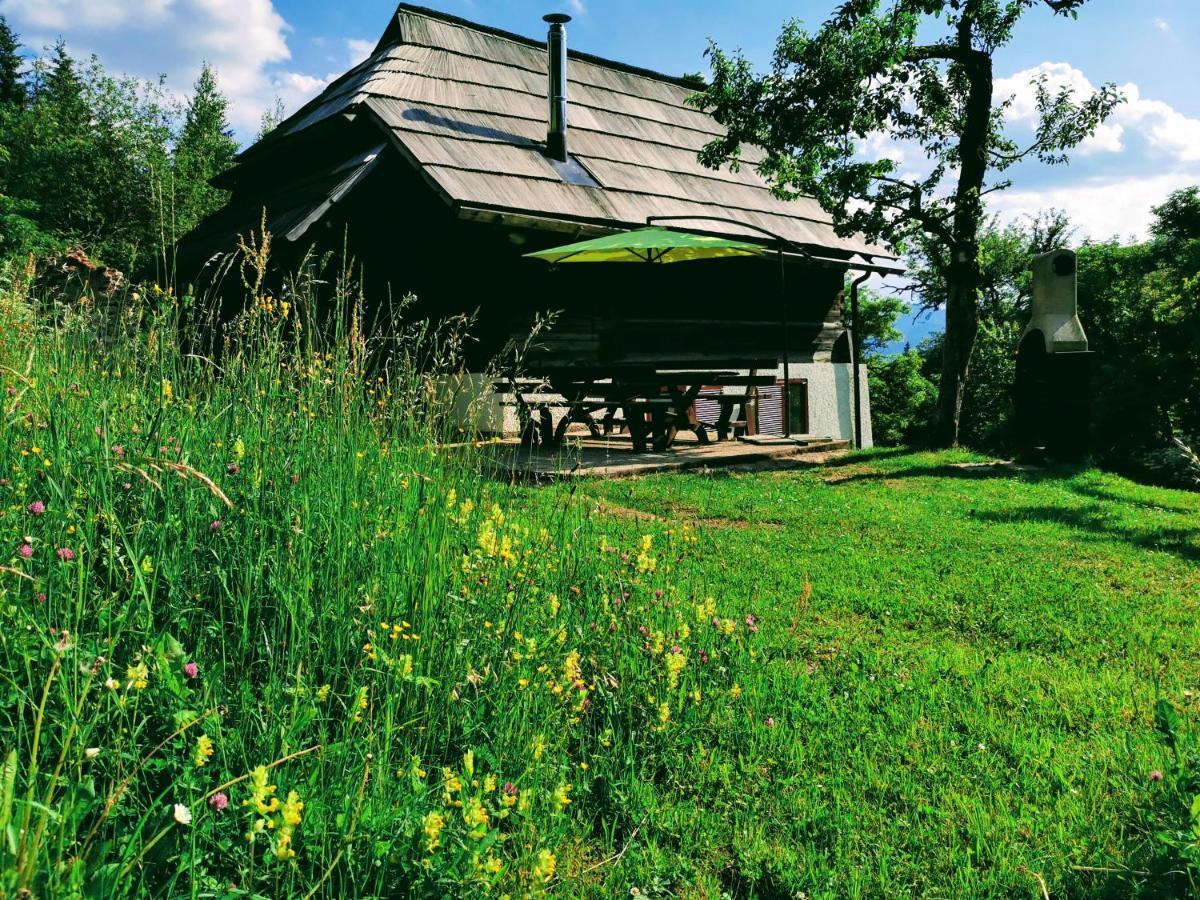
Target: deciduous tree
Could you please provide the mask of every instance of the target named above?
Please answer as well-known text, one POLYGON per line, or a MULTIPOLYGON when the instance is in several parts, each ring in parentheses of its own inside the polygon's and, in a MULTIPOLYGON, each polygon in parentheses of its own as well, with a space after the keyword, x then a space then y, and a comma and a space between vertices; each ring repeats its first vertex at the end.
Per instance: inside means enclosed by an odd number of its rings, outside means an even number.
POLYGON ((936 431, 940 443, 956 444, 971 356, 978 329, 979 241, 986 195, 1009 186, 1004 171, 1023 159, 1036 158, 1051 165, 1066 161, 1066 151, 1095 130, 1121 99, 1111 84, 1080 100, 1067 88, 1053 89, 1044 78, 1035 82, 1039 120, 1033 142, 1022 148, 1003 133, 1003 116, 1012 99, 994 96, 994 55, 1012 39, 1016 23, 1028 13, 1075 17, 1087 0, 849 0, 818 30, 810 34, 795 20, 783 29, 770 73, 758 74, 744 57, 710 47, 713 81, 693 102, 711 111, 729 132, 703 149, 702 160, 715 167, 738 160, 742 144, 755 144, 767 152, 758 170, 783 194, 813 194, 833 215, 840 233, 864 232, 872 240, 890 240, 899 247, 916 235, 939 246, 945 284, 946 326, 936 431), (894 160, 870 155, 871 139, 883 136, 918 146, 929 170, 915 177, 900 171, 894 160))

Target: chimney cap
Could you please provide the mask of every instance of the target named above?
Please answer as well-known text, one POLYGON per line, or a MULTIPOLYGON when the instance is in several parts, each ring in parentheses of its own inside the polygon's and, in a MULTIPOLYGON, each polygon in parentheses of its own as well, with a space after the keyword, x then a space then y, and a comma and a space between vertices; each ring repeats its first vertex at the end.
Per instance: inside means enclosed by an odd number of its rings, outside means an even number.
POLYGON ((543 17, 543 21, 553 25, 564 25, 572 21, 572 16, 562 13, 547 14, 543 17))

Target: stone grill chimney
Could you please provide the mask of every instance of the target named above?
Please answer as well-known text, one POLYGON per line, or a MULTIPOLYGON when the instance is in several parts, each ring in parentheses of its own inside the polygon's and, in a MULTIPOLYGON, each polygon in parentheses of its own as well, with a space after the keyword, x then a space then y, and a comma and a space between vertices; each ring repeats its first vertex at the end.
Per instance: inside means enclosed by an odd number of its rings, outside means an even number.
POLYGON ((1091 376, 1094 354, 1089 351, 1088 340, 1077 314, 1077 266, 1075 252, 1068 250, 1057 250, 1036 257, 1032 263, 1033 282, 1030 320, 1022 334, 1017 357, 1015 392, 1015 438, 1020 455, 1027 460, 1037 462, 1054 459, 1073 461, 1086 458, 1090 444, 1091 418, 1091 376))

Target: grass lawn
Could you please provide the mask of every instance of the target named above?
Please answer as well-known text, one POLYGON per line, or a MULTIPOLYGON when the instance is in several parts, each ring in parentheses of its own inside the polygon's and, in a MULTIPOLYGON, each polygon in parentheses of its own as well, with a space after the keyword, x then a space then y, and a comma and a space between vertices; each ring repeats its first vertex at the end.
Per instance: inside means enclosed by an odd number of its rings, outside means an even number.
POLYGON ((735 742, 678 764, 693 779, 658 778, 652 827, 641 840, 686 854, 727 856, 722 886, 737 896, 786 896, 798 889, 815 896, 1039 896, 1042 878, 1054 896, 1153 893, 1164 886, 1140 874, 1150 851, 1146 808, 1159 788, 1148 773, 1169 768, 1170 754, 1154 729, 1154 704, 1163 697, 1194 718, 1200 679, 1200 496, 1143 487, 1096 471, 1040 473, 958 466, 971 456, 880 450, 800 471, 674 476, 589 484, 579 490, 614 531, 693 522, 700 537, 692 574, 739 616, 754 615, 761 630, 752 706, 775 720, 769 738, 755 745, 735 742), (712 783, 755 768, 766 775, 733 801, 709 792, 712 783))

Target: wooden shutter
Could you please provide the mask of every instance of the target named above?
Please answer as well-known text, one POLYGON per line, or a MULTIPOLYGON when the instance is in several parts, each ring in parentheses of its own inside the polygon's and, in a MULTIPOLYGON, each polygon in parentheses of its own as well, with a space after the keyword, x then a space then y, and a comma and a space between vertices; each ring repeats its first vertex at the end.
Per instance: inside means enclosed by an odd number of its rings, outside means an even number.
POLYGON ((757 413, 758 433, 765 435, 782 435, 784 431, 783 402, 783 389, 782 384, 758 387, 757 413))
MULTIPOLYGON (((784 391, 783 381, 781 380, 775 385, 758 388, 758 430, 760 434, 781 435, 785 434, 784 391)), ((790 430, 790 434, 802 434, 808 431, 808 384, 806 379, 792 379, 790 383, 790 396, 793 412, 790 430)))
POLYGON ((716 422, 720 414, 720 404, 716 398, 722 394, 722 387, 703 387, 694 404, 694 411, 699 422, 712 423, 716 422))

